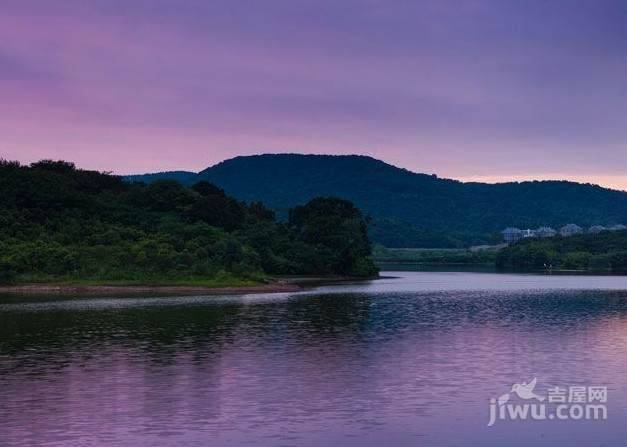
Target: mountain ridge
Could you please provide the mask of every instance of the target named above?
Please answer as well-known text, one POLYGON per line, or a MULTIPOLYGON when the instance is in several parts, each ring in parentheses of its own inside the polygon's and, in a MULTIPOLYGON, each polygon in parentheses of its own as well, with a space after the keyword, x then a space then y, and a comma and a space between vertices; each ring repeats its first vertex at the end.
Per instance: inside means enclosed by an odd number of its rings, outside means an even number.
POLYGON ((263 154, 245 155, 237 156, 223 160, 199 171, 176 170, 168 171, 160 171, 152 173, 134 174, 124 174, 119 176, 125 179, 132 181, 142 181, 142 179, 163 175, 169 178, 180 176, 193 178, 194 177, 219 166, 242 159, 262 157, 280 157, 284 156, 288 157, 337 158, 347 158, 368 159, 410 174, 436 178, 440 180, 444 180, 469 185, 473 184, 494 186, 495 185, 521 184, 530 183, 564 183, 582 185, 588 185, 611 191, 626 192, 627 191, 600 185, 596 183, 588 182, 578 182, 573 180, 559 179, 533 179, 514 181, 494 182, 494 183, 475 181, 465 181, 457 179, 445 177, 441 177, 436 174, 430 174, 413 171, 378 159, 368 155, 358 154, 344 154, 340 155, 324 154, 280 153, 261 153, 263 154))

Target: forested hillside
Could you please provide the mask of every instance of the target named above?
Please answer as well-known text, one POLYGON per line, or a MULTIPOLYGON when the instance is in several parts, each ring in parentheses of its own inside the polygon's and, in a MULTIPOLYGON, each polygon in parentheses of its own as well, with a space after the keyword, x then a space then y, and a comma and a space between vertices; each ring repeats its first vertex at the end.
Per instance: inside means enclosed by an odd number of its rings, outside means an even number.
POLYGON ((42 161, 25 167, 13 162, 0 161, 0 281, 59 280, 188 281, 236 283, 256 280, 266 274, 332 274, 366 276, 377 274, 369 258, 370 250, 366 222, 360 211, 348 201, 330 198, 319 198, 293 210, 285 222, 277 223, 273 212, 259 202, 244 203, 225 194, 223 190, 203 180, 188 187, 172 180, 155 181, 149 185, 125 182, 119 177, 92 171, 81 170, 66 162, 42 161))
POLYGON ((246 201, 261 201, 278 213, 279 217, 286 217, 288 209, 318 196, 335 196, 349 200, 373 218, 369 233, 374 241, 389 247, 460 247, 500 241, 500 231, 509 226, 524 228, 535 228, 546 225, 556 227, 572 222, 585 226, 597 224, 606 225, 627 222, 627 193, 603 188, 599 186, 562 181, 538 181, 496 184, 466 183, 408 171, 369 157, 284 154, 263 155, 239 157, 224 161, 197 174, 187 172, 163 173, 150 176, 134 176, 129 178, 149 181, 159 178, 174 178, 190 184, 200 179, 207 180, 225 189, 227 193, 246 201))
POLYGON ((605 231, 598 234, 584 234, 570 237, 534 238, 525 239, 500 251, 496 260, 497 266, 502 268, 525 269, 546 269, 550 268, 573 269, 589 269, 623 271, 627 270, 627 231, 605 231))

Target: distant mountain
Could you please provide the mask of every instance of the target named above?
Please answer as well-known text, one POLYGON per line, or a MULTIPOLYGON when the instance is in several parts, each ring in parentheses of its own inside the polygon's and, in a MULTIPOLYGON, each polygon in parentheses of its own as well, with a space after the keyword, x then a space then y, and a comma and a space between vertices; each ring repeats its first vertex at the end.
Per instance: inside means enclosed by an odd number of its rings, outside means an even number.
POLYGON ((595 185, 561 181, 536 181, 495 184, 466 183, 408 171, 369 157, 355 155, 343 156, 286 154, 267 154, 263 155, 237 157, 219 163, 196 174, 182 171, 130 176, 126 180, 149 182, 170 177, 188 185, 200 180, 207 180, 223 188, 227 193, 245 201, 261 201, 281 214, 285 215, 287 209, 317 196, 336 196, 350 200, 372 217, 371 234, 374 241, 390 247, 453 247, 500 241, 500 231, 507 226, 530 228, 542 226, 560 226, 570 222, 585 226, 597 224, 604 225, 627 222, 627 192, 606 189, 595 185))

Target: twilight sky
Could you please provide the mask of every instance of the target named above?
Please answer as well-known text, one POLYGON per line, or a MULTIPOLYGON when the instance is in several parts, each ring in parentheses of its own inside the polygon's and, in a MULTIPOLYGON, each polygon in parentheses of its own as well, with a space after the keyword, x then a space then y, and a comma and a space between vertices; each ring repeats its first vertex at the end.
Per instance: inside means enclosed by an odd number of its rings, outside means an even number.
POLYGON ((332 0, 0 0, 0 157, 28 162, 44 158, 73 160, 81 167, 125 173, 178 169, 199 170, 231 156, 266 152, 345 153, 368 154, 408 169, 447 177, 493 181, 529 178, 567 178, 627 189, 627 2, 603 0, 448 1, 332 0))

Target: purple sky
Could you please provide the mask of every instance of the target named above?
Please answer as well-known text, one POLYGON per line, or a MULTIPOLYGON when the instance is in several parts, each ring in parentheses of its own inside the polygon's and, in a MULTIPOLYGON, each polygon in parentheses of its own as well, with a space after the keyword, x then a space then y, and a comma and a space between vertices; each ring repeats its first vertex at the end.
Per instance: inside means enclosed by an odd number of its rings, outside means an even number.
POLYGON ((283 0, 245 1, 229 0, 0 0, 0 157, 28 162, 43 158, 60 158, 75 161, 82 167, 126 173, 176 169, 198 170, 231 156, 266 152, 365 153, 411 170, 464 179, 572 178, 627 189, 627 3, 623 1, 532 1, 425 1, 283 0))

